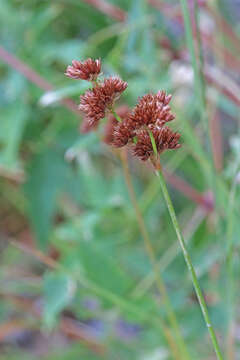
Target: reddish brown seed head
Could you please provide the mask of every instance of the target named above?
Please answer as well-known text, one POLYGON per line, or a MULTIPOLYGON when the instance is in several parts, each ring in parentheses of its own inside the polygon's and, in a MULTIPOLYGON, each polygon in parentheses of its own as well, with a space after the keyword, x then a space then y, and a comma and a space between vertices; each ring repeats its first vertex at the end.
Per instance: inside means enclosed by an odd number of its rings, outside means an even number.
POLYGON ((132 119, 131 113, 129 116, 120 123, 118 123, 113 134, 113 140, 112 145, 116 147, 122 147, 128 144, 128 142, 132 140, 134 137, 136 133, 136 125, 133 118, 132 119))
POLYGON ((85 113, 86 121, 88 121, 89 129, 93 128, 98 125, 100 119, 104 118, 106 114, 106 111, 112 107, 115 101, 126 88, 127 87, 127 83, 123 81, 119 78, 114 78, 110 77, 112 78, 105 79, 103 83, 99 84, 88 90, 85 94, 80 97, 80 102, 79 109, 85 113))
MULTIPOLYGON (((160 128, 156 127, 155 129, 151 130, 156 145, 157 151, 159 155, 165 150, 176 149, 182 145, 178 143, 181 134, 172 131, 169 127, 165 126, 160 128)), ((139 158, 144 161, 148 160, 149 158, 155 155, 153 149, 151 139, 149 133, 147 129, 140 129, 137 134, 137 143, 133 147, 133 154, 139 158)))
POLYGON ((84 117, 80 125, 80 129, 79 127, 81 133, 85 134, 90 132, 91 131, 97 130, 98 124, 99 123, 92 124, 87 117, 84 117))
POLYGON ((138 103, 133 111, 133 115, 135 122, 139 128, 145 125, 147 126, 151 124, 161 126, 165 124, 165 123, 174 119, 174 115, 171 112, 170 106, 168 105, 171 99, 171 95, 167 96, 164 91, 160 91, 156 94, 148 94, 139 99, 138 103))
POLYGON ((124 146, 135 137, 138 130, 143 129, 147 126, 151 129, 153 129, 157 126, 158 127, 162 127, 165 123, 174 119, 175 117, 171 112, 170 106, 168 105, 171 99, 171 95, 167 96, 164 91, 160 91, 156 94, 147 94, 140 98, 137 104, 128 118, 117 126, 114 133, 114 137, 113 146, 120 147, 124 146))
MULTIPOLYGON (((119 122, 111 112, 108 116, 108 120, 106 125, 104 129, 104 136, 103 141, 108 144, 111 146, 114 140, 114 134, 115 130, 119 123, 119 122)), ((120 106, 116 109, 116 113, 120 118, 123 121, 129 116, 130 110, 128 106, 124 105, 121 106, 120 106)))
POLYGON ((83 62, 82 62, 75 60, 72 61, 72 65, 68 66, 65 75, 73 79, 79 79, 91 81, 95 81, 100 73, 101 71, 101 61, 100 59, 94 60, 90 58, 83 62))

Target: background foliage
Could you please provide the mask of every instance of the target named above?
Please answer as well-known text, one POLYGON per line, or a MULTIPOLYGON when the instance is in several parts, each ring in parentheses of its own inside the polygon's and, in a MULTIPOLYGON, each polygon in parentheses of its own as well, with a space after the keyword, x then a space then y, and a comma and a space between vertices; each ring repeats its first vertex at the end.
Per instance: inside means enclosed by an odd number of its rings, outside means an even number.
MULTIPOLYGON (((176 116, 175 128, 182 133, 182 149, 163 155, 162 164, 168 172, 168 184, 185 237, 204 292, 221 347, 227 351, 226 359, 236 359, 240 356, 239 345, 239 214, 240 150, 239 121, 240 91, 239 57, 240 51, 239 0, 200 2, 199 12, 205 78, 208 117, 211 140, 210 147, 199 114, 199 100, 193 86, 194 76, 187 48, 180 5, 178 1, 109 0, 105 1, 61 0, 55 2, 31 0, 0 0, 0 108, 0 212, 1 216, 0 291, 0 359, 97 359, 173 359, 162 325, 166 315, 161 296, 155 287, 152 266, 146 253, 133 206, 130 200, 119 153, 114 151, 101 142, 101 132, 84 135, 78 131, 81 118, 76 106, 87 85, 64 77, 64 71, 72 59, 101 58, 106 75, 119 74, 129 85, 120 102, 133 107, 138 97, 147 92, 165 89, 173 94, 173 105, 176 116), (214 170, 211 164, 211 152, 214 160, 214 170)), ((214 356, 185 265, 157 182, 150 167, 127 155, 138 202, 146 223, 171 301, 192 359, 213 359, 214 356)), ((194 1, 188 3, 194 21, 194 1)))

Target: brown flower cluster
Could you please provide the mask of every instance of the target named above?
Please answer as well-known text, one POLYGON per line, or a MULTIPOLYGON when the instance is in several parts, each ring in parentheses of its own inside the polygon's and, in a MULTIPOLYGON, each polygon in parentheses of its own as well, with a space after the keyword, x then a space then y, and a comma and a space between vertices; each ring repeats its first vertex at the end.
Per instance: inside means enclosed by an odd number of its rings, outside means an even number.
MULTIPOLYGON (((110 113, 108 116, 107 122, 104 131, 104 139, 103 137, 104 142, 108 144, 108 145, 112 145, 114 140, 114 134, 115 130, 119 123, 118 121, 113 114, 110 113)), ((121 106, 120 106, 116 109, 116 113, 123 122, 130 114, 130 110, 128 106, 124 105, 121 106)))
POLYGON ((122 92, 127 88, 127 83, 123 81, 119 78, 110 77, 110 78, 105 79, 103 83, 99 83, 91 89, 87 90, 85 94, 80 97, 80 102, 79 109, 84 112, 85 116, 85 121, 88 122, 88 129, 94 128, 98 125, 99 121, 105 117, 106 111, 111 109, 114 103, 119 97, 122 92))
MULTIPOLYGON (((120 96, 122 92, 126 89, 128 84, 119 78, 115 77, 105 78, 102 82, 98 78, 101 71, 101 61, 99 60, 88 59, 83 62, 72 60, 72 65, 67 67, 65 74, 69 77, 75 79, 80 79, 90 81, 92 82, 93 87, 87 90, 80 98, 80 102, 79 109, 85 114, 84 119, 81 125, 81 131, 85 133, 97 128, 100 120, 111 114, 115 102, 120 96)), ((110 132, 112 132, 116 122, 111 119, 109 121, 112 125, 107 126, 106 130, 109 134, 105 137, 107 142, 111 142, 110 139, 110 132)))
MULTIPOLYGON (((152 130, 152 134, 155 141, 156 146, 158 154, 161 154, 165 150, 172 149, 176 149, 182 146, 178 143, 179 137, 180 139, 180 134, 171 130, 168 126, 164 126, 160 128, 156 128, 152 130)), ((136 145, 134 145, 133 150, 133 154, 140 158, 141 160, 145 161, 154 155, 153 148, 150 136, 148 130, 144 129, 138 132, 136 145)))
POLYGON ((159 91, 156 95, 148 94, 139 99, 139 101, 129 118, 120 124, 116 130, 115 135, 115 139, 114 144, 116 147, 120 147, 124 146, 137 135, 137 131, 143 127, 149 127, 149 129, 153 128, 157 126, 159 127, 163 126, 167 122, 173 120, 175 117, 171 112, 169 105, 168 105, 171 99, 171 95, 167 96, 164 91, 159 91))
POLYGON ((137 156, 144 161, 148 159, 154 155, 152 143, 149 132, 151 130, 155 142, 158 153, 159 154, 168 149, 176 149, 180 147, 178 141, 181 135, 173 132, 169 127, 165 126, 167 122, 171 121, 176 117, 172 113, 169 104, 172 95, 168 95, 163 91, 159 91, 156 95, 148 94, 139 99, 139 102, 133 110, 129 117, 117 125, 114 134, 113 145, 117 147, 122 147, 128 144, 132 144, 133 154, 137 156))
MULTIPOLYGON (((107 115, 107 121, 105 125, 104 130, 103 141, 111 146, 114 139, 113 135, 116 128, 119 123, 117 119, 115 117, 110 111, 107 115)), ((121 120, 122 121, 126 119, 130 114, 130 110, 128 106, 124 105, 120 105, 122 106, 117 107, 115 111, 121 120)), ((95 126, 91 126, 89 122, 88 118, 84 118, 81 124, 80 129, 81 133, 87 133, 93 130, 96 130, 98 126, 98 123, 95 124, 95 126)))
POLYGON ((97 80, 101 70, 101 61, 89 59, 82 63, 78 61, 73 61, 71 66, 67 67, 66 75, 72 78, 88 80, 93 82, 93 87, 80 97, 80 103, 79 108, 85 115, 81 128, 81 132, 87 132, 97 128, 101 119, 107 117, 108 121, 105 127, 104 141, 107 143, 116 147, 131 146, 133 154, 145 161, 150 158, 155 161, 162 152, 169 149, 176 149, 181 146, 179 143, 180 134, 171 130, 166 124, 175 118, 169 105, 171 99, 171 95, 167 95, 165 91, 159 91, 155 94, 147 94, 140 98, 136 106, 130 111, 127 106, 118 108, 116 118, 113 111, 115 102, 126 88, 128 84, 119 78, 115 77, 106 78, 102 81, 97 80), (156 145, 157 154, 153 152, 156 145))
POLYGON ((80 79, 90 81, 95 81, 100 73, 101 71, 101 61, 100 59, 96 60, 90 59, 90 58, 83 62, 82 62, 75 60, 72 61, 72 67, 71 65, 67 67, 67 69, 65 73, 65 75, 73 79, 80 79))

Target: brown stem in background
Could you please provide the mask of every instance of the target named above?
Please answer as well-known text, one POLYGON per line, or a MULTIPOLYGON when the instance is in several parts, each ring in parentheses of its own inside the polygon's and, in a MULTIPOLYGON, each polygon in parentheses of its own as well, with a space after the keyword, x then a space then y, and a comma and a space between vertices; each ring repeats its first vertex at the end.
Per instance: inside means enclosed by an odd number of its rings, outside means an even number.
POLYGON ((56 270, 60 269, 61 267, 58 263, 50 257, 46 255, 42 252, 39 250, 21 243, 13 240, 12 239, 9 241, 12 246, 27 254, 32 256, 37 259, 42 263, 49 267, 50 268, 56 270))
POLYGON ((205 208, 207 212, 209 212, 213 211, 214 207, 214 203, 213 202, 209 196, 207 197, 201 193, 196 190, 184 180, 177 176, 168 172, 169 171, 165 170, 163 172, 169 184, 171 184, 174 188, 178 190, 188 198, 195 202, 195 203, 200 205, 204 207, 205 208))
POLYGON ((208 83, 215 87, 216 89, 230 99, 235 105, 240 106, 240 88, 237 84, 236 82, 235 82, 219 69, 214 68, 214 67, 209 65, 205 65, 204 71, 204 75, 208 83))
POLYGON ((217 172, 221 172, 223 168, 223 142, 221 128, 219 112, 217 108, 216 108, 214 104, 209 104, 210 116, 209 115, 210 124, 211 144, 213 155, 214 164, 217 171, 217 172))
POLYGON ((236 70, 238 71, 240 67, 240 60, 231 53, 227 48, 220 44, 216 42, 215 35, 209 35, 205 33, 201 33, 203 41, 203 44, 206 45, 208 51, 208 49, 209 49, 213 50, 214 48, 217 49, 218 53, 221 53, 227 67, 233 69, 231 70, 236 70))
POLYGON ((29 327, 23 320, 11 319, 11 320, 4 322, 3 321, 0 325, 0 343, 1 343, 8 337, 15 333, 18 333, 27 329, 29 329, 29 327))
MULTIPOLYGON (((193 235, 196 231, 200 225, 208 215, 207 211, 201 206, 198 205, 193 212, 192 216, 184 226, 183 234, 186 239, 187 243, 192 239, 193 235)), ((160 270, 165 271, 178 255, 180 250, 177 243, 173 243, 164 253, 158 261, 157 265, 160 270)), ((134 293, 138 295, 138 297, 142 296, 148 292, 154 282, 153 272, 148 273, 138 284, 134 289, 134 293)))
POLYGON ((84 0, 84 2, 90 5, 91 5, 97 9, 101 12, 120 22, 124 22, 126 18, 126 12, 115 5, 113 5, 103 0, 84 0))
POLYGON ((240 51, 240 39, 232 29, 228 22, 227 22, 221 14, 216 12, 206 1, 201 4, 201 1, 199 5, 200 7, 201 5, 204 9, 205 8, 215 21, 216 23, 222 25, 220 26, 222 30, 222 31, 226 37, 228 37, 232 42, 237 50, 240 51))
MULTIPOLYGON (((28 80, 36 85, 40 88, 46 91, 50 91, 54 89, 54 87, 47 81, 36 72, 33 69, 10 53, 1 46, 0 47, 0 59, 1 59, 7 64, 25 76, 28 80)), ((71 111, 79 116, 80 115, 80 111, 78 109, 77 105, 70 99, 64 98, 66 99, 61 100, 61 103, 71 111)))
POLYGON ((234 323, 231 323, 230 326, 230 328, 227 335, 226 344, 227 348, 226 351, 226 355, 228 360, 234 360, 235 358, 236 353, 235 352, 235 332, 236 332, 235 328, 234 323))
POLYGON ((132 204, 136 213, 136 217, 138 222, 139 228, 143 237, 149 252, 151 260, 152 261, 154 257, 152 246, 148 244, 150 244, 150 238, 145 225, 144 220, 137 202, 136 195, 134 190, 128 165, 127 154, 126 150, 125 148, 121 150, 120 156, 122 164, 124 176, 127 187, 132 204))
MULTIPOLYGON (((72 339, 80 341, 82 343, 95 353, 99 355, 104 355, 106 351, 105 347, 97 342, 83 331, 74 320, 66 316, 61 316, 60 320, 59 325, 60 330, 68 337, 72 339)), ((0 296, 6 300, 14 305, 14 307, 18 309, 22 312, 30 313, 34 317, 38 319, 42 317, 41 311, 38 306, 36 306, 35 300, 30 299, 26 297, 8 294, 0 293, 0 296)), ((25 330, 29 329, 29 325, 24 323, 17 320, 13 320, 0 325, 0 341, 9 335, 17 331, 21 330, 25 330)))

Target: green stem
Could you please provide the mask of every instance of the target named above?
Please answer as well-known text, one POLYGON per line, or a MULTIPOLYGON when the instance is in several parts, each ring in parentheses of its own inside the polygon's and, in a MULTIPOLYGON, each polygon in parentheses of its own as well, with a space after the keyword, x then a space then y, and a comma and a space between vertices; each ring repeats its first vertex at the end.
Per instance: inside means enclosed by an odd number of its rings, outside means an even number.
POLYGON ((215 168, 213 154, 214 139, 212 137, 209 124, 207 111, 206 106, 206 89, 204 76, 203 71, 204 62, 203 57, 202 50, 201 37, 199 27, 199 10, 197 0, 194 0, 194 15, 196 23, 196 38, 197 40, 200 59, 197 62, 197 57, 194 44, 194 36, 191 21, 191 17, 188 5, 187 0, 180 0, 182 9, 187 44, 191 57, 191 61, 194 73, 194 83, 195 93, 198 99, 198 103, 200 116, 204 129, 207 135, 206 139, 208 148, 210 153, 210 157, 211 173, 208 180, 211 188, 215 196, 216 208, 219 208, 218 191, 216 170, 215 168))
POLYGON ((204 76, 203 70, 204 72, 204 64, 203 51, 201 37, 199 25, 199 9, 198 0, 194 0, 194 16, 196 27, 196 35, 198 51, 199 59, 199 64, 198 68, 199 72, 198 74, 201 82, 201 87, 202 95, 204 106, 204 111, 205 113, 206 103, 206 88, 204 76))
MULTIPOLYGON (((190 359, 184 340, 181 334, 180 328, 178 323, 177 318, 173 309, 160 271, 158 267, 154 250, 150 237, 145 224, 143 216, 139 207, 130 174, 127 160, 126 155, 126 151, 121 152, 121 159, 123 167, 124 175, 128 190, 131 201, 136 213, 136 217, 144 242, 147 254, 151 262, 153 269, 155 277, 155 282, 161 295, 162 295, 163 301, 166 307, 167 316, 168 320, 173 332, 179 349, 181 354, 181 359, 186 360, 190 359)), ((155 144, 155 142, 151 131, 149 131, 150 138, 151 136, 155 144)))
POLYGON ((234 322, 235 295, 235 291, 234 287, 235 283, 234 276, 234 267, 233 258, 234 254, 233 233, 235 219, 234 208, 236 195, 237 185, 237 181, 236 177, 238 172, 239 166, 239 162, 236 165, 236 170, 234 174, 229 196, 229 201, 227 215, 228 213, 227 220, 227 228, 226 232, 227 246, 226 266, 227 282, 227 306, 228 310, 227 329, 227 337, 226 335, 227 340, 226 349, 227 347, 226 354, 228 359, 230 360, 234 358, 234 340, 233 336, 234 322))
POLYGON ((220 348, 208 313, 207 306, 196 275, 190 256, 186 247, 185 242, 182 235, 171 199, 168 192, 164 177, 161 170, 156 170, 156 175, 158 176, 163 194, 165 200, 167 205, 172 222, 179 242, 189 271, 191 275, 193 285, 197 296, 206 325, 208 329, 213 346, 218 360, 223 360, 223 356, 222 356, 220 348))
POLYGON ((199 109, 205 130, 207 130, 208 126, 206 113, 205 108, 205 98, 201 76, 198 65, 194 44, 194 38, 192 29, 191 20, 190 14, 187 2, 187 0, 180 0, 181 2, 183 16, 186 36, 187 46, 188 46, 191 58, 192 65, 194 73, 194 82, 195 92, 198 98, 199 105, 199 109))
POLYGON ((111 112, 114 116, 118 122, 122 122, 122 120, 117 114, 116 112, 112 107, 111 112))
POLYGON ((152 131, 148 129, 148 131, 151 141, 154 153, 156 155, 156 159, 158 157, 158 153, 154 137, 153 136, 152 131))

